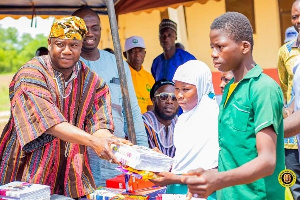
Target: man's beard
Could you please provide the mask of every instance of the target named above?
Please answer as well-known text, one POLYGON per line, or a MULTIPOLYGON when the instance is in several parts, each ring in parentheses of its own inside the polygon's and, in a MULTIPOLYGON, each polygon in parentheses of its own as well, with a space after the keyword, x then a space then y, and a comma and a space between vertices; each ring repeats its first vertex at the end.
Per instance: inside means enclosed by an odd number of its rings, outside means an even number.
POLYGON ((154 111, 161 119, 166 120, 171 120, 177 115, 179 108, 179 106, 172 115, 167 115, 162 112, 158 109, 158 107, 157 103, 155 103, 154 110, 154 111))

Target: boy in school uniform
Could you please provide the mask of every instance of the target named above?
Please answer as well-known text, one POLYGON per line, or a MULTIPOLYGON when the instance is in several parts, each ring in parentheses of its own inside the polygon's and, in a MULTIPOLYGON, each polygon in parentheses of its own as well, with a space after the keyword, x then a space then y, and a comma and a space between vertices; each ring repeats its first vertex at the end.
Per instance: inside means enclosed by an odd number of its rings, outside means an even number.
POLYGON ((261 68, 253 59, 252 53, 253 49, 253 31, 249 20, 242 14, 235 12, 227 12, 214 20, 210 28, 210 42, 214 66, 220 71, 233 71, 234 78, 225 87, 222 101, 221 101, 219 117, 219 164, 218 169, 209 170, 197 169, 189 172, 190 176, 184 176, 183 180, 189 187, 190 196, 205 198, 215 191, 217 191, 217 200, 248 199, 284 199, 284 193, 285 189, 279 184, 278 177, 281 171, 284 170, 283 121, 282 111, 283 105, 283 96, 280 88, 275 81, 263 73, 261 68))

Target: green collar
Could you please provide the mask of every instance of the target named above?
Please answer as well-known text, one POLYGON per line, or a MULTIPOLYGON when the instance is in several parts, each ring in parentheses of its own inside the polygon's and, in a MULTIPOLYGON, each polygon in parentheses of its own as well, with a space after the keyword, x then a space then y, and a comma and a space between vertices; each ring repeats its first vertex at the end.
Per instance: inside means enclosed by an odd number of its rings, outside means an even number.
POLYGON ((247 79, 258 77, 263 71, 261 67, 257 64, 253 67, 255 68, 253 68, 246 74, 242 80, 247 79))

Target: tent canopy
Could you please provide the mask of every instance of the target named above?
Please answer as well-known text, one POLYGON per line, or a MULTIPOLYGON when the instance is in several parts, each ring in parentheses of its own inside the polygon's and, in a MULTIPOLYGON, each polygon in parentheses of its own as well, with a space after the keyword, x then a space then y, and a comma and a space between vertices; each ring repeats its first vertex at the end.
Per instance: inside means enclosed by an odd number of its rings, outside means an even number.
MULTIPOLYGON (((99 14, 107 14, 106 4, 105 0, 0 0, 0 19, 7 17, 19 18, 26 15, 29 19, 35 16, 46 18, 50 16, 71 15, 74 11, 82 6, 86 5, 90 7, 94 10, 99 14)), ((184 5, 189 6, 196 2, 204 4, 209 0, 113 0, 115 6, 116 14, 125 14, 131 12, 136 12, 143 11, 150 12, 154 9, 158 9, 162 10, 167 8, 165 7, 171 7, 175 8, 180 5, 184 5)), ((214 0, 219 1, 221 0, 214 0)))

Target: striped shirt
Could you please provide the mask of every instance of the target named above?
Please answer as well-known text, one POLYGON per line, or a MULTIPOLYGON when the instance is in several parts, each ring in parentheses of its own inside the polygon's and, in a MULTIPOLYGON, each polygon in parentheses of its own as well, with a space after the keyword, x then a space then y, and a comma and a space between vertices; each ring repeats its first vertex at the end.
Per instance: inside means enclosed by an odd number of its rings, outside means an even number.
POLYGON ((47 129, 62 122, 67 122, 91 134, 100 129, 114 129, 111 112, 110 96, 108 87, 100 77, 79 61, 74 67, 71 77, 66 83, 63 76, 60 72, 54 70, 51 65, 48 56, 37 57, 25 64, 16 74, 13 78, 9 88, 11 105, 11 116, 0 138, 0 184, 5 184, 12 181, 19 180, 33 183, 49 185, 52 193, 65 195, 74 198, 80 197, 92 192, 95 187, 94 181, 87 158, 86 146, 65 142, 47 133, 47 129))
POLYGON ((177 115, 173 118, 170 125, 166 126, 158 121, 153 111, 149 111, 145 113, 144 113, 142 117, 144 122, 145 127, 148 138, 149 148, 153 148, 157 147, 162 153, 170 157, 174 157, 175 153, 175 148, 173 140, 174 128, 178 118, 177 115))

